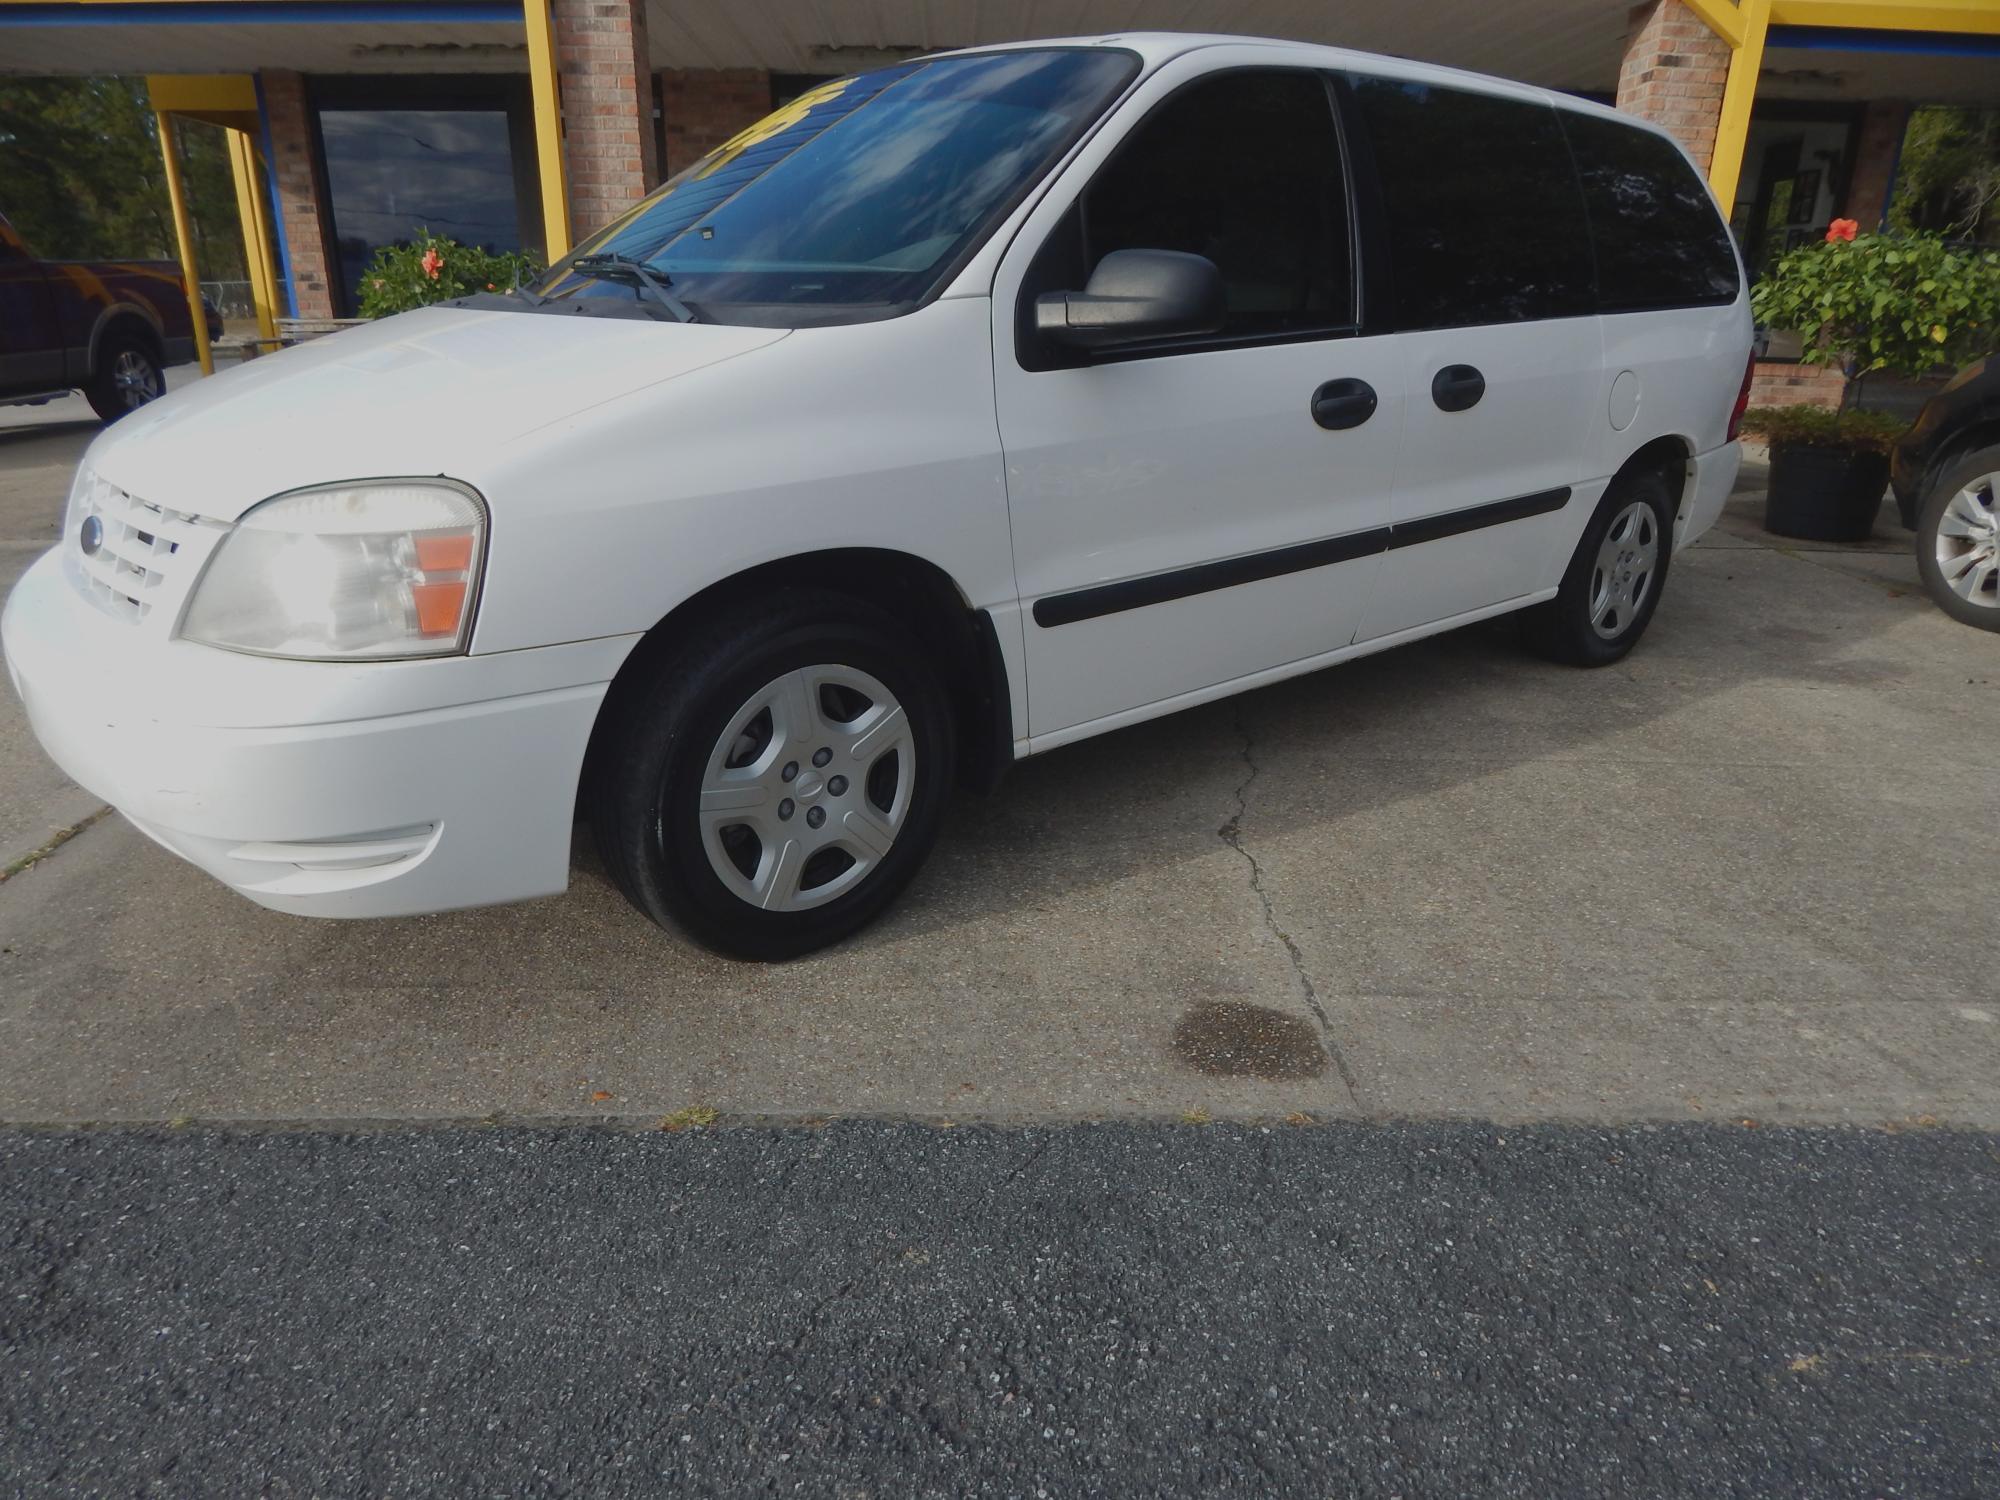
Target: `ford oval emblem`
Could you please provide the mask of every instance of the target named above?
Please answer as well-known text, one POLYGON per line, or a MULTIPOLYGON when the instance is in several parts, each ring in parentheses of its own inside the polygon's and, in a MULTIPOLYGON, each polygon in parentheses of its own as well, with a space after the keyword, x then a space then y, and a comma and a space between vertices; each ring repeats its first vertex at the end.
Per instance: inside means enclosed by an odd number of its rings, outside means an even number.
POLYGON ((87 556, 94 556, 101 547, 103 539, 103 524, 98 516, 93 515, 85 518, 80 528, 79 541, 82 552, 87 556))

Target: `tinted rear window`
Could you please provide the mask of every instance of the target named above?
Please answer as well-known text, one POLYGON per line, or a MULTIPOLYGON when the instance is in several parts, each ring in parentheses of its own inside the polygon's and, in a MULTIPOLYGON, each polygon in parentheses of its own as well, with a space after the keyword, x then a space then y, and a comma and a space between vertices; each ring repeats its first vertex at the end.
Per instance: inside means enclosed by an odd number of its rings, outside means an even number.
POLYGON ((1595 307, 1591 250, 1581 192, 1555 109, 1547 105, 1398 80, 1358 77, 1350 79, 1370 143, 1386 208, 1395 322, 1407 330, 1589 315, 1595 307))
POLYGON ((1563 110, 1560 119, 1575 156, 1597 252, 1600 304, 1608 312, 1732 302, 1738 293, 1738 268, 1728 233, 1706 189, 1688 161, 1669 142, 1653 133, 1613 121, 1563 110))

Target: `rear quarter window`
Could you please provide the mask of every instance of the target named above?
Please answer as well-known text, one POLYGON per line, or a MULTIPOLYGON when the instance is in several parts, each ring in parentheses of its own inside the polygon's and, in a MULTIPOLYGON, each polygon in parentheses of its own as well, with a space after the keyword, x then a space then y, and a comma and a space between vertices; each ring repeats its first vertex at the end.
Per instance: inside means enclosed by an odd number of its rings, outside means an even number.
POLYGON ((1684 156, 1667 139, 1634 126, 1565 110, 1558 113, 1576 161, 1596 251, 1600 306, 1605 313, 1731 303, 1739 292, 1739 270, 1727 229, 1702 181, 1684 156))
POLYGON ((1348 80, 1373 158, 1386 216, 1394 321, 1399 328, 1413 330, 1590 315, 1595 309, 1591 250, 1582 196, 1555 108, 1545 104, 1395 79, 1351 75, 1348 80))

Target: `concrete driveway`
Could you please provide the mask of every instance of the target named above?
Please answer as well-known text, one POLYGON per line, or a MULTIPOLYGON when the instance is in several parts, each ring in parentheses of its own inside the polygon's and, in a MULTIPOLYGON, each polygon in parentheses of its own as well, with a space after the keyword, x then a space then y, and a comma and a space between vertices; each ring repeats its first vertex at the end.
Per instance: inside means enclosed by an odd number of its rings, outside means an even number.
MULTIPOLYGON (((889 920, 843 948, 782 968, 731 964, 652 928, 623 905, 580 842, 571 892, 542 904, 372 924, 323 924, 261 912, 105 817, 0 886, 0 1120, 648 1118, 699 1105, 739 1118, 888 1114, 950 1119, 1421 1116, 2000 1122, 2000 997, 1992 956, 2000 872, 2000 643, 1931 609, 1888 510, 1875 545, 1815 552, 1763 537, 1747 490, 1719 533, 1677 561, 1649 638, 1622 666, 1587 674, 1527 657, 1501 621, 1071 748, 1021 766, 995 797, 961 803, 929 868, 889 920)), ((9 583, 54 536, 69 472, 95 426, 50 410, 0 416, 0 578, 9 583)), ((0 839, 10 862, 96 810, 34 749, 10 694, 0 694, 0 839)))

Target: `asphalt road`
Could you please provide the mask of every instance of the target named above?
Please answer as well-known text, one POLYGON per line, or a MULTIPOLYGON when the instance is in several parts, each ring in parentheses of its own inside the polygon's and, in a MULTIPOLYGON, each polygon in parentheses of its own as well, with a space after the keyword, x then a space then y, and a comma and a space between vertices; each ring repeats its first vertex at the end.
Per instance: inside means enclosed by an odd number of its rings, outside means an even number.
POLYGON ((0 1472, 15 1494, 518 1494, 1694 1496, 1963 1496, 2000 1491, 1995 1269, 2000 1263, 2000 1143, 1974 1132, 1404 1125, 1108 1126, 1002 1131, 867 1125, 681 1133, 481 1128, 346 1134, 246 1131, 16 1132, 0 1138, 0 1472))

